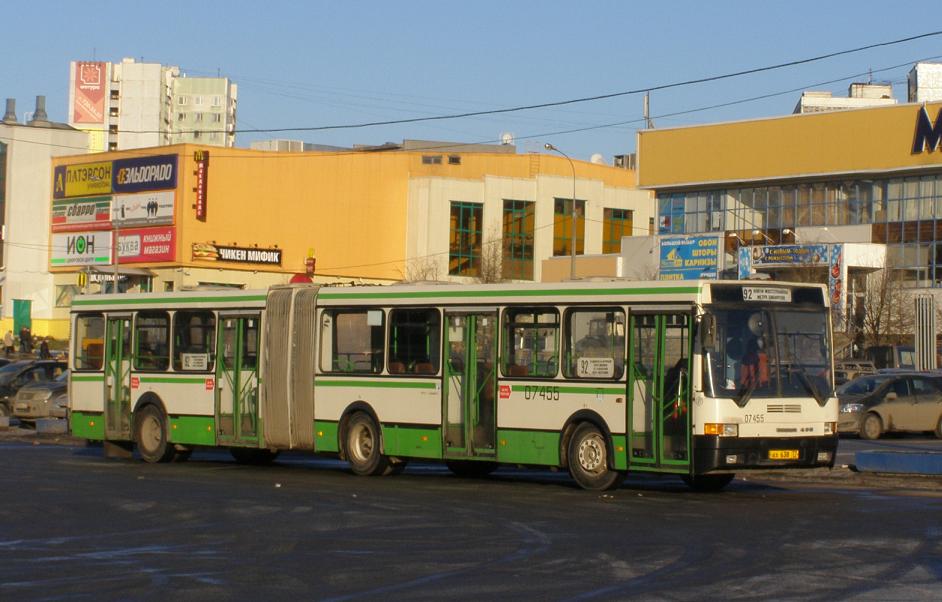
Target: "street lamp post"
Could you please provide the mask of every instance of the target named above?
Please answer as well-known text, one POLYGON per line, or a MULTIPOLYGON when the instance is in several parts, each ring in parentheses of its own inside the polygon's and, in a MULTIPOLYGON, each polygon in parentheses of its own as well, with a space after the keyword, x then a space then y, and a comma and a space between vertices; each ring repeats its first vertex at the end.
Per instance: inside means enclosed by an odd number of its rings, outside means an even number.
POLYGON ((573 180, 573 187, 572 202, 570 216, 571 225, 570 230, 570 280, 576 280, 576 250, 575 241, 576 219, 576 173, 573 161, 568 155, 550 143, 544 143, 545 150, 556 152, 564 157, 568 160, 572 170, 573 180))

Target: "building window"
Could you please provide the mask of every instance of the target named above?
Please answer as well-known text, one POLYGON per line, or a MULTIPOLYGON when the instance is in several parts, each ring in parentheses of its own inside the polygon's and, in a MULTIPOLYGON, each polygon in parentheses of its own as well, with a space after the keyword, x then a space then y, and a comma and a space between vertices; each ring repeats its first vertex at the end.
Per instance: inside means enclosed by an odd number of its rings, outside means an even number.
POLYGON ((221 97, 219 96, 213 96, 212 99, 212 105, 213 107, 217 107, 222 106, 221 101, 221 97))
POLYGON ((113 124, 109 125, 109 133, 112 134, 117 134, 118 132, 118 125, 116 124, 113 124))
POLYGON ((187 103, 187 97, 182 95, 178 97, 177 101, 179 105, 186 105, 187 103))
POLYGON ((110 90, 110 99, 113 100, 119 100, 119 90, 115 89, 111 89, 113 90, 110 90))
POLYGON ((439 311, 435 309, 395 309, 390 312, 390 323, 388 349, 388 373, 393 374, 419 374, 434 375, 438 373, 441 343, 440 342, 441 332, 439 311))
POLYGON ((114 151, 117 150, 117 143, 115 142, 109 142, 108 146, 108 150, 110 151, 114 151))
POLYGON ((503 215, 503 237, 502 276, 506 279, 533 280, 534 249, 535 211, 535 202, 516 200, 504 200, 503 215))
POLYGON ((214 113, 216 114, 213 114, 213 122, 217 123, 221 123, 222 121, 222 114, 218 113, 214 113))
POLYGON ((201 105, 203 104, 203 100, 201 96, 195 96, 194 99, 194 104, 197 105, 201 105))
POLYGON ((449 155, 448 159, 448 163, 451 165, 460 165, 461 163, 461 157, 458 155, 449 155))
POLYGON ((621 253, 621 240, 623 236, 632 236, 633 222, 633 211, 625 209, 604 208, 603 231, 603 253, 621 253))
POLYGON ((117 107, 110 107, 109 110, 109 116, 114 117, 120 116, 119 115, 119 108, 117 107))
POLYGON ((425 164, 438 165, 442 163, 442 155, 422 155, 422 163, 425 164))
POLYGON ((460 202, 452 201, 450 215, 449 275, 478 276, 480 271, 482 240, 483 204, 479 203, 460 202))
POLYGON ((380 309, 340 309, 324 311, 321 318, 321 366, 323 370, 331 372, 356 373, 381 373, 383 369, 385 329, 384 312, 380 309))
MULTIPOLYGON (((570 239, 572 218, 571 214, 573 205, 571 199, 556 198, 554 205, 554 233, 553 256, 566 256, 571 255, 570 239)), ((575 230, 576 254, 584 254, 585 205, 585 200, 576 200, 575 230)))
POLYGON ((186 113, 180 112, 178 113, 177 114, 177 121, 181 122, 185 120, 186 116, 186 113))

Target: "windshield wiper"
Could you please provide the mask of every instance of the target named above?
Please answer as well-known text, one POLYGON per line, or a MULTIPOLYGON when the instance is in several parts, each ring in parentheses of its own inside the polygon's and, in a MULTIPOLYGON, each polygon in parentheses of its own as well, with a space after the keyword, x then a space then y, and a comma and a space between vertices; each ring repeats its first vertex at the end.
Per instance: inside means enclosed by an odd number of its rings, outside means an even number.
POLYGON ((755 391, 758 385, 757 379, 753 379, 753 382, 739 391, 734 398, 735 403, 740 407, 744 407, 748 402, 755 391))
POLYGON ((794 365, 798 370, 792 370, 797 373, 802 383, 815 399, 819 406, 824 406, 826 402, 809 376, 801 363, 796 361, 794 365))

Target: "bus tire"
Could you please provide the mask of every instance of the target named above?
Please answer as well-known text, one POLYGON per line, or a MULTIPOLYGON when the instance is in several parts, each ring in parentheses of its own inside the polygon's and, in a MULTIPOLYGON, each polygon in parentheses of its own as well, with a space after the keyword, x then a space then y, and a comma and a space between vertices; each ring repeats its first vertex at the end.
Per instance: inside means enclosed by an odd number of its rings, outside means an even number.
POLYGON ((457 476, 467 478, 482 478, 492 473, 498 466, 496 462, 463 460, 446 461, 446 465, 451 472, 457 476))
POLYGON ((150 404, 142 407, 135 414, 135 440, 142 459, 149 463, 158 463, 169 462, 173 457, 176 451, 174 447, 169 441, 166 416, 158 406, 150 404))
POLYGON ((278 457, 278 452, 263 448, 229 447, 230 453, 237 463, 248 465, 270 465, 278 457))
POLYGON ((613 489, 619 485, 623 475, 617 471, 611 469, 608 464, 608 446, 602 433, 595 425, 589 422, 583 422, 576 427, 569 442, 567 454, 570 474, 577 484, 584 489, 596 491, 613 489))
POLYGON ((706 475, 684 476, 683 480, 691 490, 699 492, 718 492, 725 488, 734 478, 735 474, 721 474, 717 475, 706 475))
POLYGON ((879 439, 883 431, 883 426, 881 418, 876 413, 869 413, 864 417, 859 430, 859 434, 860 438, 868 440, 874 440, 879 439))
POLYGON ((382 453, 381 438, 379 427, 369 415, 363 412, 355 412, 347 423, 344 439, 345 443, 345 455, 351 467, 352 472, 360 476, 376 476, 385 474, 389 464, 388 458, 382 453))

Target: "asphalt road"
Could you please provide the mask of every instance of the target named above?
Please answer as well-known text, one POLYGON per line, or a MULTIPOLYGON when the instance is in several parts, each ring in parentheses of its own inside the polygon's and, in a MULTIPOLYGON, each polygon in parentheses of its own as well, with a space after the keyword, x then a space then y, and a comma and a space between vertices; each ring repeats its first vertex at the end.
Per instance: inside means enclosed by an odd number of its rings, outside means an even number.
POLYGON ((691 494, 678 480, 631 477, 621 489, 605 494, 580 491, 562 474, 504 468, 484 480, 460 479, 438 465, 411 465, 402 476, 358 479, 339 462, 292 455, 269 467, 238 466, 221 452, 196 452, 188 463, 159 465, 102 458, 102 450, 23 439, 0 442, 0 599, 161 599, 188 600, 309 599, 332 600, 548 599, 552 600, 650 598, 671 600, 789 598, 832 600, 838 598, 937 600, 942 589, 942 492, 937 481, 910 488, 907 480, 870 484, 822 475, 798 481, 746 477, 719 494, 691 494))

